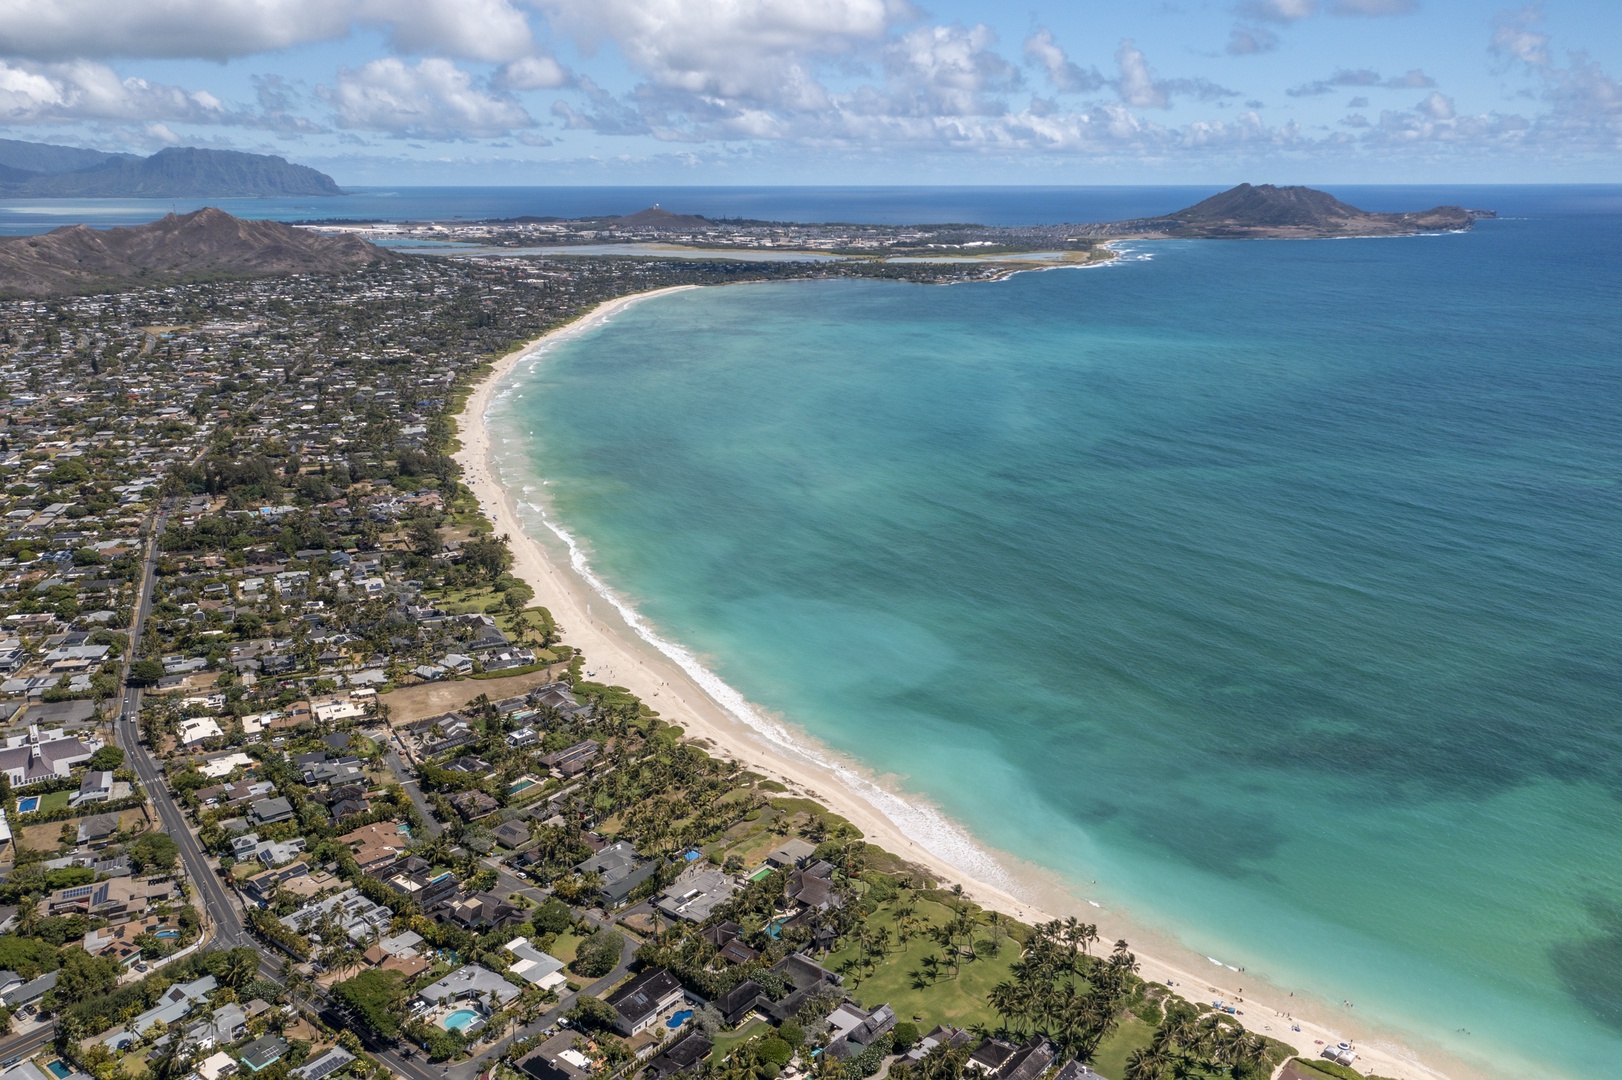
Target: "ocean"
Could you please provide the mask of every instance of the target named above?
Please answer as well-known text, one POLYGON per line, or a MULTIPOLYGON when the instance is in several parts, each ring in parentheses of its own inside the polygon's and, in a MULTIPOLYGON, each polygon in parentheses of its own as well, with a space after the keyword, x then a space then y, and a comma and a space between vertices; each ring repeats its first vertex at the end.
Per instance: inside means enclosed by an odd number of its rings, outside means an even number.
MULTIPOLYGON (((524 366, 491 418, 507 448, 502 474, 579 539, 597 575, 745 697, 948 815, 989 846, 1052 870, 1083 895, 1206 956, 1331 1003, 1356 1002, 1346 1021, 1405 1032, 1498 1076, 1611 1076, 1622 1057, 1622 372, 1622 188, 1335 189, 1377 210, 1461 201, 1503 214, 1466 234, 1380 240, 1135 243, 1110 267, 1023 273, 998 283, 935 287, 864 281, 780 283, 683 292, 646 301, 524 366)), ((1021 220, 1057 195, 945 191, 933 203, 975 220, 1021 220)), ((1168 192, 1072 192, 1067 206, 1155 206, 1168 192)))

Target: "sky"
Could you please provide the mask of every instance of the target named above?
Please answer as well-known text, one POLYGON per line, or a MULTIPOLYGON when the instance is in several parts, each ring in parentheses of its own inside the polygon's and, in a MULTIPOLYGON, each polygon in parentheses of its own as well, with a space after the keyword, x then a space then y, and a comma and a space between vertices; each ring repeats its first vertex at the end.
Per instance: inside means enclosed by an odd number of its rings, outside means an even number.
POLYGON ((1616 0, 1546 0, 1522 6, 1460 0, 1259 0, 1141 3, 1124 0, 1031 0, 1020 6, 976 0, 170 0, 0 0, 0 137, 145 153, 183 144, 273 153, 327 171, 344 184, 1001 184, 1614 182, 1622 179, 1622 13, 1616 0))

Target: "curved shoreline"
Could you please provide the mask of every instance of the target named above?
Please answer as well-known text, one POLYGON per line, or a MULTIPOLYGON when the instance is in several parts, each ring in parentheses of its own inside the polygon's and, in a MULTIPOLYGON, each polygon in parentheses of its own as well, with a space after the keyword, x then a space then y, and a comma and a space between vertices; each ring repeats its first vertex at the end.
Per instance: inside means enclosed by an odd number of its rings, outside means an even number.
POLYGON ((1367 1040, 1355 1040, 1334 1006, 1269 986, 1262 975, 1238 972, 1165 936, 1076 896, 1055 873, 981 846, 967 831, 919 799, 890 790, 863 768, 763 712, 709 671, 692 652, 664 638, 592 572, 580 544, 539 506, 521 503, 496 475, 488 411, 519 366, 557 343, 596 327, 642 299, 700 286, 682 286, 619 297, 503 357, 475 387, 457 418, 463 446, 455 453, 467 483, 498 531, 510 534, 515 574, 536 589, 535 603, 549 608, 569 644, 582 650, 601 680, 627 687, 695 739, 810 798, 851 821, 874 843, 925 867, 942 881, 961 883, 976 902, 1030 923, 1074 914, 1098 925, 1103 938, 1132 940, 1146 980, 1171 983, 1189 1000, 1243 1001, 1249 1028, 1297 1047, 1304 1057, 1316 1057, 1316 1042, 1357 1041, 1360 1069, 1401 1080, 1461 1079, 1485 1075, 1436 1048, 1425 1050, 1431 1061, 1447 1060, 1448 1073, 1421 1064, 1408 1036, 1376 1031, 1367 1040), (553 550, 526 525, 523 509, 529 509, 552 536, 553 550), (1291 1032, 1287 1012, 1302 1029, 1291 1032), (1220 982, 1207 977, 1220 965, 1220 982), (1250 992, 1222 984, 1238 982, 1250 992))

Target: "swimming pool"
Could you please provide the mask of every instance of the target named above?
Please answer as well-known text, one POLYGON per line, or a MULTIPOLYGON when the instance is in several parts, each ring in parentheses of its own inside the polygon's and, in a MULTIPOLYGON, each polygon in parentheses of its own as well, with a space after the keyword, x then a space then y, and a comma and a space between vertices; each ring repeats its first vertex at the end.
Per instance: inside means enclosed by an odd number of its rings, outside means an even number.
POLYGON ((667 1028, 674 1030, 685 1024, 693 1015, 692 1009, 684 1009, 675 1013, 667 1022, 667 1028))
POLYGON ((447 1031, 461 1032, 471 1025, 480 1017, 476 1011, 469 1009, 459 1009, 442 1019, 441 1024, 447 1031))
POLYGON ((527 778, 522 778, 509 785, 508 794, 511 795, 519 793, 534 785, 534 781, 527 778))
POLYGON ((49 1063, 47 1066, 49 1072, 61 1080, 71 1075, 72 1069, 59 1059, 49 1063))
POLYGON ((27 796, 19 800, 17 808, 19 814, 31 812, 37 810, 40 802, 40 797, 36 796, 27 796))
POLYGON ((161 939, 171 939, 180 937, 180 932, 175 929, 164 929, 155 932, 154 937, 161 939))

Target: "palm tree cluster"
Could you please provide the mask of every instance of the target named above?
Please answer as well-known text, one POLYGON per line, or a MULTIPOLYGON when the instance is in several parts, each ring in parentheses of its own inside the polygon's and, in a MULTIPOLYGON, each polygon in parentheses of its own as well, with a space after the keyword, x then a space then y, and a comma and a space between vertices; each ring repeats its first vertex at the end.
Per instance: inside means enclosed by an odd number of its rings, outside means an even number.
POLYGON ((1269 1075, 1273 1065, 1268 1040, 1245 1030, 1234 1018, 1218 1013, 1200 1016, 1194 1007, 1183 1001, 1175 1001, 1169 1008, 1150 1045, 1136 1050, 1128 1057, 1125 1080, 1162 1080, 1169 1075, 1180 1078, 1229 1070, 1236 1079, 1269 1075))
POLYGON ((1096 927, 1073 918, 1065 922, 1053 921, 1036 927, 1021 956, 1011 967, 1012 979, 993 986, 988 999, 1008 1028, 1021 1034, 1044 1035, 1081 1060, 1089 1060, 1101 1040, 1114 1028, 1121 1012, 1140 982, 1134 977, 1139 964, 1124 940, 1117 941, 1109 957, 1093 957, 1088 948, 1097 938, 1096 927))

